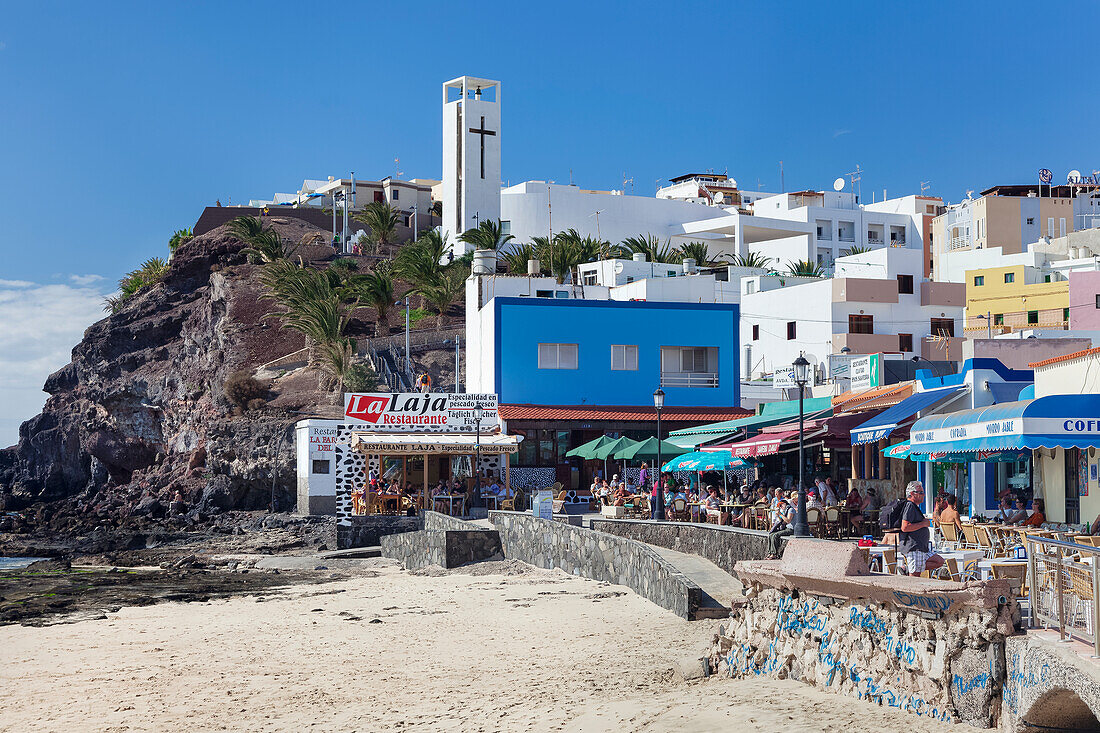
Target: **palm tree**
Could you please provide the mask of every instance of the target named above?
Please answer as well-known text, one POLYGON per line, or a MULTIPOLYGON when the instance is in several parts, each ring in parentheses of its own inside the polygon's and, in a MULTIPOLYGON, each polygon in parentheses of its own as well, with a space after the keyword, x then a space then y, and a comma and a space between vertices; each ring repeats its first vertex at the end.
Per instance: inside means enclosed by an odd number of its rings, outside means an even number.
POLYGON ((355 290, 364 304, 376 310, 378 331, 381 335, 388 335, 391 331, 389 321, 389 310, 395 302, 395 285, 393 277, 388 268, 380 268, 377 270, 357 277, 355 283, 355 290))
POLYGON ((342 339, 337 341, 318 345, 315 361, 325 379, 322 386, 333 389, 336 395, 342 394, 344 390, 344 384, 355 363, 354 358, 354 349, 349 339, 342 339))
POLYGON ((814 277, 824 277, 826 273, 822 267, 810 261, 803 261, 789 261, 787 264, 787 273, 793 276, 814 277))
POLYGON ((248 243, 248 247, 242 249, 241 252, 247 255, 251 261, 265 264, 269 264, 277 261, 291 258, 301 245, 291 245, 285 242, 277 232, 270 228, 264 230, 257 234, 253 235, 248 243))
POLYGON ((381 251, 383 247, 392 243, 395 239, 395 234, 399 218, 398 212, 387 203, 374 201, 370 203, 360 212, 353 214, 352 218, 368 226, 369 230, 369 239, 374 246, 376 252, 381 251))
POLYGON ((190 228, 185 228, 175 231, 169 240, 168 245, 170 252, 174 253, 178 247, 193 239, 193 230, 190 228))
POLYGON ((654 235, 648 234, 625 238, 620 244, 623 248, 633 254, 644 253, 650 262, 672 264, 677 262, 677 251, 672 248, 670 240, 666 240, 662 246, 660 239, 654 235))
POLYGON ((717 264, 709 258, 707 244, 699 241, 692 241, 681 246, 678 251, 682 258, 687 258, 694 259, 699 266, 707 266, 717 264))
POLYGON ((527 275, 527 264, 529 260, 538 259, 533 245, 529 243, 514 245, 513 246, 499 253, 499 258, 503 261, 508 272, 517 275, 527 275))
POLYGON ((474 246, 478 250, 498 250, 514 239, 513 235, 503 233, 503 228, 499 220, 484 220, 477 227, 465 231, 458 237, 460 241, 474 246))
POLYGON ((848 256, 868 253, 872 251, 871 247, 859 245, 854 245, 844 250, 842 256, 848 256))
POLYGON ((238 239, 247 245, 251 243, 252 238, 262 233, 265 229, 261 220, 256 217, 242 216, 234 219, 227 224, 228 231, 238 239))
POLYGON ((730 259, 730 263, 735 266, 747 268, 762 269, 770 269, 773 259, 751 251, 744 255, 733 255, 730 259))
POLYGON ((104 300, 104 310, 109 311, 113 314, 120 311, 126 300, 145 288, 161 281, 166 275, 168 271, 168 263, 163 259, 155 257, 147 260, 138 268, 126 274, 119 282, 119 294, 115 296, 107 296, 104 300))
POLYGON ((442 260, 447 246, 446 237, 434 231, 429 231, 415 241, 404 246, 399 250, 394 260, 394 274, 412 285, 409 292, 438 284, 442 277, 443 269, 442 260))
POLYGON ((418 289, 417 292, 422 295, 427 305, 437 316, 436 329, 440 331, 447 308, 464 292, 466 278, 463 268, 453 266, 445 270, 442 278, 438 283, 418 289))

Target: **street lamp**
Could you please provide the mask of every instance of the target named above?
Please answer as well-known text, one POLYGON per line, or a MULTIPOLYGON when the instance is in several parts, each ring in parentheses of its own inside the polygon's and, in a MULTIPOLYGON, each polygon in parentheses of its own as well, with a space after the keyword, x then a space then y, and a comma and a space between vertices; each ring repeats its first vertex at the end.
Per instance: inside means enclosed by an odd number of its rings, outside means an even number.
POLYGON ((475 440, 475 490, 474 495, 477 502, 481 502, 480 463, 480 424, 484 416, 483 406, 479 403, 474 408, 475 429, 476 433, 475 440))
MULTIPOLYGON (((410 298, 406 296, 403 303, 405 310, 405 370, 411 377, 410 343, 410 298)), ((400 307, 402 304, 402 300, 396 300, 394 305, 400 307)))
POLYGON ((806 504, 807 499, 804 478, 804 395, 805 387, 810 377, 810 364, 801 353, 794 361, 792 365, 794 369, 794 380, 799 390, 799 409, 798 490, 797 507, 793 531, 793 536, 799 538, 807 538, 811 536, 807 523, 806 504))
POLYGON ((931 368, 931 372, 933 377, 937 376, 936 374, 935 363, 918 355, 914 355, 911 360, 915 365, 919 365, 919 362, 923 360, 928 363, 931 368))
POLYGON ((663 467, 661 453, 661 411, 664 406, 665 393, 659 387, 653 394, 654 404, 657 416, 657 462, 656 467, 658 475, 657 482, 656 494, 653 506, 653 518, 659 521, 664 518, 663 481, 663 467))

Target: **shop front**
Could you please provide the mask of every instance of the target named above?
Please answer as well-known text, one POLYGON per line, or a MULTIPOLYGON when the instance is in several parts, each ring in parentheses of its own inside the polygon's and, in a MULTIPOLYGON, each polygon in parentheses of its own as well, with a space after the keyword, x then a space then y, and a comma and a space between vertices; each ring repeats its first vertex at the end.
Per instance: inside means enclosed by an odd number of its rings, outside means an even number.
POLYGON ((1100 394, 1083 395, 1054 395, 921 418, 912 426, 910 459, 921 462, 921 478, 949 490, 953 479, 956 490, 962 485, 956 472, 959 466, 969 466, 969 471, 981 470, 986 476, 986 494, 982 497, 970 497, 969 505, 976 513, 991 514, 1003 495, 1026 500, 1042 498, 1046 505, 1046 515, 1050 521, 1078 524, 1092 519, 1093 504, 1087 501, 1091 477, 1100 466, 1094 457, 1100 444, 1100 394))

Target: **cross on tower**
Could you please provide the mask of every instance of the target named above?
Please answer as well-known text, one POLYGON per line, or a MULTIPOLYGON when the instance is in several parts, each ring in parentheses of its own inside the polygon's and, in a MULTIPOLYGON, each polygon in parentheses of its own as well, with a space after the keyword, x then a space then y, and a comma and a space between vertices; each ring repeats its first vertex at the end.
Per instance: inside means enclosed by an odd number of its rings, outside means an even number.
POLYGON ((485 148, 485 141, 484 139, 486 135, 495 136, 496 132, 485 129, 485 117, 481 116, 480 128, 470 128, 469 133, 479 134, 480 138, 480 156, 481 178, 485 179, 485 162, 484 158, 485 148))

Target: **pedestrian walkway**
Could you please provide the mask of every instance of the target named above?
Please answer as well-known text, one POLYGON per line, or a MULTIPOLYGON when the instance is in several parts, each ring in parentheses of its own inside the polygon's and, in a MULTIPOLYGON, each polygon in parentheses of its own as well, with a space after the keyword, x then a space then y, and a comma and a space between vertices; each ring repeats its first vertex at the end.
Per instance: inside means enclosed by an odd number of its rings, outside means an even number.
POLYGON ((732 599, 741 595, 742 583, 709 561, 697 555, 684 553, 650 544, 650 548, 696 584, 702 589, 702 600, 699 608, 695 615, 695 619, 714 618, 724 618, 729 616, 732 599))

